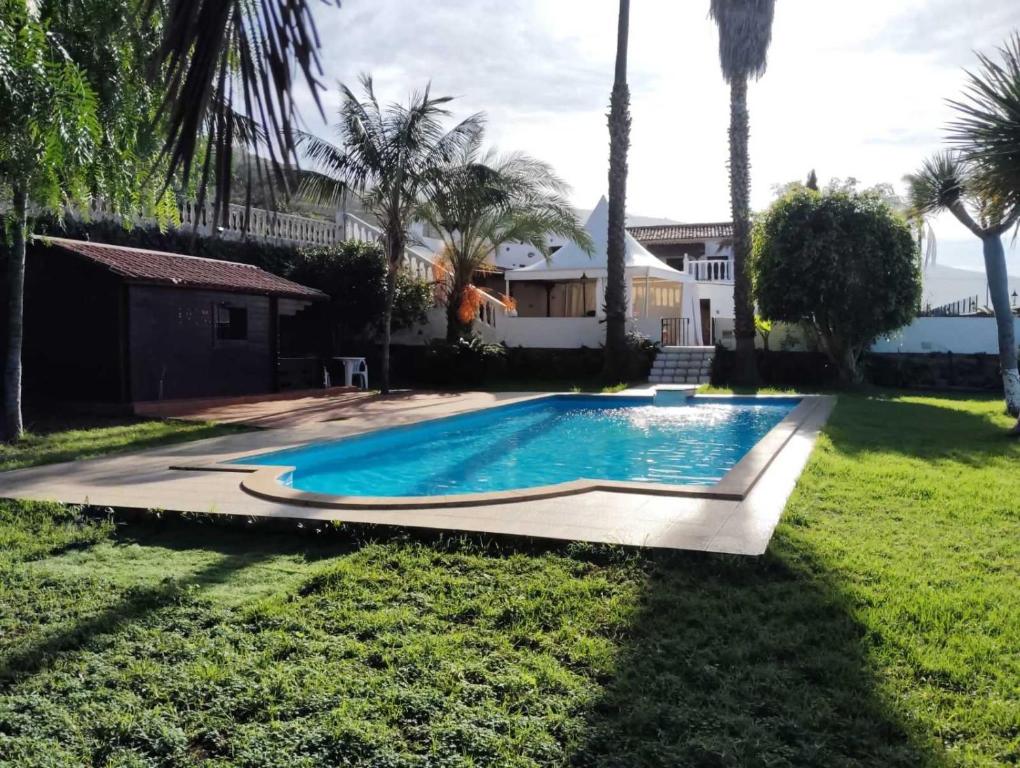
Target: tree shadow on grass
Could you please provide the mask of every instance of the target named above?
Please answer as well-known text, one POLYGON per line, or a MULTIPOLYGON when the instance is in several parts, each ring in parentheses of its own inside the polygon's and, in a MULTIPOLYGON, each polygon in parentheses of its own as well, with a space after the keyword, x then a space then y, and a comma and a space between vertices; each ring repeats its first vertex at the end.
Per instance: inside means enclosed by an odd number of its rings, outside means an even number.
POLYGON ((195 571, 182 578, 166 578, 156 585, 128 588, 122 597, 92 615, 83 617, 27 643, 16 645, 14 649, 0 658, 0 690, 43 671, 63 656, 86 646, 100 636, 115 632, 127 625, 169 606, 186 602, 192 589, 209 587, 232 578, 240 571, 271 555, 270 550, 262 552, 235 552, 223 555, 210 564, 195 571))
MULTIPOLYGON (((826 427, 826 433, 841 453, 851 456, 866 452, 887 452, 924 460, 946 459, 972 466, 986 466, 989 458, 1000 457, 1012 450, 1020 458, 1020 444, 1007 436, 1006 429, 1012 423, 995 409, 990 413, 980 413, 933 403, 881 397, 841 397, 826 427)), ((960 400, 974 401, 975 397, 969 396, 960 400)), ((992 398, 986 398, 991 403, 999 402, 992 398)), ((941 398, 950 401, 957 398, 941 398)))
POLYGON ((757 558, 676 553, 660 556, 650 572, 642 606, 629 628, 614 673, 588 716, 586 738, 571 757, 574 766, 916 766, 941 764, 937 754, 913 738, 882 696, 865 657, 866 630, 849 616, 838 592, 787 561, 793 555, 781 553, 757 558))

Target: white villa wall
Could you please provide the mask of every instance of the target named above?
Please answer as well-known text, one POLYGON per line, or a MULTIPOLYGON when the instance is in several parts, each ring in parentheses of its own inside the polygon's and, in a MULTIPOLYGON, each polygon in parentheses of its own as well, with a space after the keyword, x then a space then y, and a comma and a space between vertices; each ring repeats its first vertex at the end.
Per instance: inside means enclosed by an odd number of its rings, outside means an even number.
MULTIPOLYGON (((997 326, 994 317, 922 317, 914 320, 911 324, 896 332, 880 339, 872 346, 871 352, 884 354, 897 353, 911 353, 998 354, 997 326)), ((781 323, 776 323, 769 339, 770 350, 804 351, 815 347, 807 332, 798 326, 781 323)), ((720 319, 715 322, 715 341, 730 349, 735 348, 732 319, 720 319)), ((1016 337, 1020 343, 1020 317, 1015 320, 1016 337)), ((762 341, 759 334, 756 338, 756 346, 761 349, 762 341)))
POLYGON ((499 319, 503 322, 503 335, 506 345, 513 347, 562 349, 583 347, 595 348, 605 344, 605 325, 592 317, 531 318, 527 317, 507 317, 499 319))
MULTIPOLYGON (((879 353, 926 353, 951 352, 955 354, 998 354, 997 327, 994 317, 924 317, 917 319, 907 327, 876 342, 871 351, 879 353)), ((1020 317, 1015 322, 1015 333, 1020 340, 1020 317)))

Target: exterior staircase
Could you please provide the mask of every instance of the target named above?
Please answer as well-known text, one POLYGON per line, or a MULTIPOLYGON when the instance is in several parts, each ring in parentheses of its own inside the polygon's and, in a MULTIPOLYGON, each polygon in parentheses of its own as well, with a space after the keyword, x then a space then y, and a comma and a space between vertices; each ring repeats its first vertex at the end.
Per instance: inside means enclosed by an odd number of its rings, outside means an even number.
POLYGON ((714 354, 714 347, 706 346, 664 346, 655 358, 648 382, 655 383, 698 384, 709 383, 712 362, 714 354))

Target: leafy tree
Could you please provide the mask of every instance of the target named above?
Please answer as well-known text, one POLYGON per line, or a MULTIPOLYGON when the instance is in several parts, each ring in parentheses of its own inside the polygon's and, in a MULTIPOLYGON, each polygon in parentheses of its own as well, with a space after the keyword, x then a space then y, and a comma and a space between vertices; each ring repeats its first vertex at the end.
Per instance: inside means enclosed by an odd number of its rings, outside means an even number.
POLYGON ((711 0, 710 15, 719 26, 719 51, 722 73, 730 88, 730 154, 729 165, 731 204, 733 220, 734 284, 736 354, 735 380, 749 385, 757 379, 754 346, 755 333, 749 262, 751 248, 749 131, 747 100, 747 85, 750 78, 758 79, 765 73, 776 0, 711 0))
MULTIPOLYGON (((965 181, 963 193, 969 186, 983 208, 977 212, 986 217, 986 225, 996 218, 999 223, 1020 218, 1020 32, 1014 32, 999 51, 1000 62, 979 53, 980 71, 968 73, 969 85, 963 100, 951 102, 960 115, 950 129, 950 138, 962 151, 975 170, 965 181)), ((1020 377, 1015 366, 1016 339, 1010 340, 1015 333, 1009 314, 1008 291, 1001 237, 983 236, 964 219, 964 224, 983 240, 987 276, 998 326, 1000 354, 1007 400, 1012 410, 1020 410, 1020 377)), ((958 217, 966 199, 965 193, 960 199, 943 201, 956 203, 949 208, 958 217)), ((1020 435, 1019 417, 1012 434, 1020 435)))
POLYGON ((101 196, 110 210, 152 213, 161 222, 177 216, 172 197, 147 188, 142 182, 151 171, 158 141, 151 127, 161 99, 146 80, 146 64, 158 41, 155 27, 135 25, 136 0, 78 0, 72 3, 55 0, 0 0, 0 189, 12 204, 7 222, 10 242, 7 287, 9 291, 5 377, 5 434, 11 440, 21 435, 20 401, 22 316, 25 242, 33 218, 43 212, 61 212, 65 205, 81 204, 90 196, 101 196))
POLYGON ((752 265, 755 295, 762 315, 772 321, 809 322, 818 335, 821 347, 836 367, 844 384, 859 381, 861 356, 878 336, 904 326, 915 316, 921 293, 920 273, 910 226, 875 194, 834 192, 821 194, 802 189, 793 191, 773 204, 754 228, 752 265))
POLYGON ((626 250, 626 206, 627 156, 629 147, 631 119, 629 108, 630 99, 627 75, 630 0, 620 0, 619 8, 615 68, 608 121, 610 138, 608 233, 607 242, 607 274, 605 294, 606 340, 603 376, 608 381, 616 382, 624 378, 627 352, 626 339, 627 304, 625 270, 626 250))
POLYGON ((303 193, 316 200, 337 203, 349 192, 355 194, 383 231, 387 265, 387 300, 384 314, 381 388, 384 393, 389 391, 391 321, 399 271, 402 265, 412 216, 431 191, 440 173, 482 130, 482 115, 473 115, 445 132, 442 120, 450 115, 445 105, 452 100, 448 97, 432 98, 429 87, 412 95, 406 105, 397 104, 381 107, 375 95, 371 76, 362 76, 364 99, 360 99, 346 86, 341 86, 343 98, 338 129, 341 147, 308 134, 300 134, 301 145, 316 171, 303 183, 303 193))
MULTIPOLYGON (((345 344, 367 333, 374 335, 382 329, 387 295, 387 271, 386 260, 380 243, 346 241, 334 246, 304 250, 298 256, 288 275, 290 279, 321 290, 329 295, 328 308, 333 353, 342 352, 345 344)), ((430 285, 403 270, 398 275, 392 322, 393 329, 398 330, 425 321, 425 311, 433 304, 430 285)))
POLYGON ((806 188, 815 191, 819 191, 818 181, 815 169, 811 169, 807 178, 806 185, 805 183, 806 188))
POLYGON ((480 132, 465 147, 452 164, 442 170, 428 198, 419 209, 418 215, 438 231, 443 242, 442 265, 446 271, 442 278, 446 293, 448 342, 470 336, 474 314, 471 298, 479 291, 473 284, 474 275, 488 263, 501 244, 508 242, 527 243, 548 258, 551 253, 548 240, 550 234, 563 236, 590 248, 590 236, 578 222, 566 196, 569 188, 547 164, 520 153, 499 156, 493 151, 482 152, 480 132))
POLYGON ((999 352, 1007 409, 1014 416, 1020 414, 1020 373, 1017 366, 1017 346, 1008 290, 1008 278, 1002 237, 1020 218, 1020 209, 993 193, 981 167, 967 161, 955 152, 943 152, 926 160, 919 171, 907 178, 912 206, 919 216, 948 210, 982 242, 987 280, 997 323, 999 352))
POLYGON ((4 437, 9 440, 18 440, 23 432, 21 405, 24 280, 30 206, 57 207, 68 197, 80 197, 87 190, 87 169, 100 140, 97 101, 85 74, 25 0, 0 0, 0 188, 4 189, 12 205, 6 223, 11 243, 8 256, 7 344, 4 380, 4 437))

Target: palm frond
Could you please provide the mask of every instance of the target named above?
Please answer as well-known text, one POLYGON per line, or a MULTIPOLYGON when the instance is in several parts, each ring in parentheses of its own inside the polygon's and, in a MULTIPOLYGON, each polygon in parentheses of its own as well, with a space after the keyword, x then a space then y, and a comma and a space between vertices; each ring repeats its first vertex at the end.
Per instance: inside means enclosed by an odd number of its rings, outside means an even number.
POLYGON ((717 24, 719 29, 719 56, 724 79, 729 83, 739 79, 760 79, 767 69, 767 55, 771 40, 775 0, 711 0, 709 15, 717 24))
POLYGON ((924 216, 945 211, 958 202, 962 201, 968 194, 967 186, 971 175, 971 170, 965 159, 957 152, 944 151, 927 158, 917 172, 904 178, 908 188, 909 211, 912 216, 924 216))
POLYGON ((1014 32, 998 51, 998 60, 983 54, 978 54, 979 70, 968 73, 968 85, 963 99, 949 101, 959 117, 949 125, 949 140, 973 163, 980 168, 980 182, 984 187, 985 194, 1000 199, 1010 206, 1020 209, 1020 32, 1014 32))
MULTIPOLYGON (((217 206, 227 204, 230 194, 229 172, 234 144, 253 142, 248 147, 264 151, 274 180, 286 188, 285 166, 297 158, 294 135, 299 114, 292 87, 298 77, 305 81, 321 113, 319 41, 309 0, 145 0, 145 18, 150 18, 159 9, 164 19, 162 43, 152 67, 152 77, 161 81, 166 93, 157 120, 166 122, 166 139, 163 148, 168 180, 179 174, 186 184, 197 162, 201 163, 203 176, 214 173, 217 206), (237 132, 239 113, 258 127, 258 131, 237 132)), ((327 4, 339 6, 338 0, 320 0, 327 4)))

